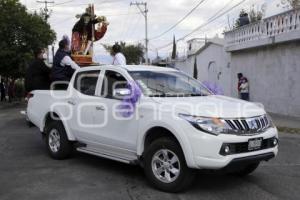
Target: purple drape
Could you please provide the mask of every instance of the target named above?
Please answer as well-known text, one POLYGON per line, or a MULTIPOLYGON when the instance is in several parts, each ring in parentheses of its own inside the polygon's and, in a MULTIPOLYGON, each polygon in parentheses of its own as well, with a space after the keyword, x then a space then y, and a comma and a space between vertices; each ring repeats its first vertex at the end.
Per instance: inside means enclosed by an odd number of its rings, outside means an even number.
POLYGON ((224 95, 224 89, 223 91, 222 87, 215 83, 207 81, 203 81, 202 83, 204 83, 202 84, 206 86, 204 87, 206 87, 212 92, 216 95, 224 95))
POLYGON ((141 89, 140 88, 137 84, 136 82, 132 81, 127 83, 127 88, 131 90, 131 94, 130 97, 127 97, 123 99, 121 103, 118 107, 119 113, 124 117, 128 117, 132 116, 134 112, 136 107, 136 103, 137 103, 142 93, 141 89))

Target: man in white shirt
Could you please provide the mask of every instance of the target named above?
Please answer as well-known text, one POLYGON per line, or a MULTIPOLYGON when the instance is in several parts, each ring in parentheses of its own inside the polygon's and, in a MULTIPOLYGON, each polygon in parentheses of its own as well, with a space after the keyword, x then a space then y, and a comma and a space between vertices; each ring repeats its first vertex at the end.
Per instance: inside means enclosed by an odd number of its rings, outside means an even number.
POLYGON ((111 55, 113 56, 113 60, 112 65, 126 65, 126 60, 125 56, 121 53, 121 46, 117 44, 115 44, 114 46, 113 44, 111 55))

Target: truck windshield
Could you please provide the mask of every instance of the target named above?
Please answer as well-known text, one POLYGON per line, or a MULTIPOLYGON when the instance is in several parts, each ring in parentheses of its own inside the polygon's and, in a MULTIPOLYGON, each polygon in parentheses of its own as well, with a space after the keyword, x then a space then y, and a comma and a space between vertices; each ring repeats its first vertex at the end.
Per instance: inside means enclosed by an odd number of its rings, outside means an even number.
POLYGON ((211 92, 206 89, 202 84, 193 78, 188 76, 183 73, 176 71, 131 71, 129 73, 141 88, 144 95, 151 97, 175 97, 198 96, 204 96, 211 95, 211 92))

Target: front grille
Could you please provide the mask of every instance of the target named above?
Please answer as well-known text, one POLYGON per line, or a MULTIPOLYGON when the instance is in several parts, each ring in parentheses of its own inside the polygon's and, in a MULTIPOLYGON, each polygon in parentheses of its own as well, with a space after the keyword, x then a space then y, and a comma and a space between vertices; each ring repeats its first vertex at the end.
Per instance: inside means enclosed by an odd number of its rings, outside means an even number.
POLYGON ((233 131, 234 134, 247 135, 251 135, 259 133, 267 129, 270 125, 270 123, 266 115, 263 115, 261 116, 249 118, 237 119, 226 119, 222 121, 227 124, 233 131))

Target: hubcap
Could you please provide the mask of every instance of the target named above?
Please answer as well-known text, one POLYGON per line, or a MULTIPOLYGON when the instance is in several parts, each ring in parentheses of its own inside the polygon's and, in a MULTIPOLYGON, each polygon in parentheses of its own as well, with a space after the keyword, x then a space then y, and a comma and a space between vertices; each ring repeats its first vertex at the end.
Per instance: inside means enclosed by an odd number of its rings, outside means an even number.
POLYGON ((51 149, 51 151, 55 153, 59 151, 60 145, 60 136, 58 130, 54 129, 52 129, 49 134, 49 141, 48 141, 50 149, 51 149))
POLYGON ((180 173, 180 162, 176 154, 169 150, 165 149, 160 149, 162 150, 157 151, 152 158, 152 170, 156 178, 162 182, 166 183, 170 183, 176 180, 178 177, 180 173))

